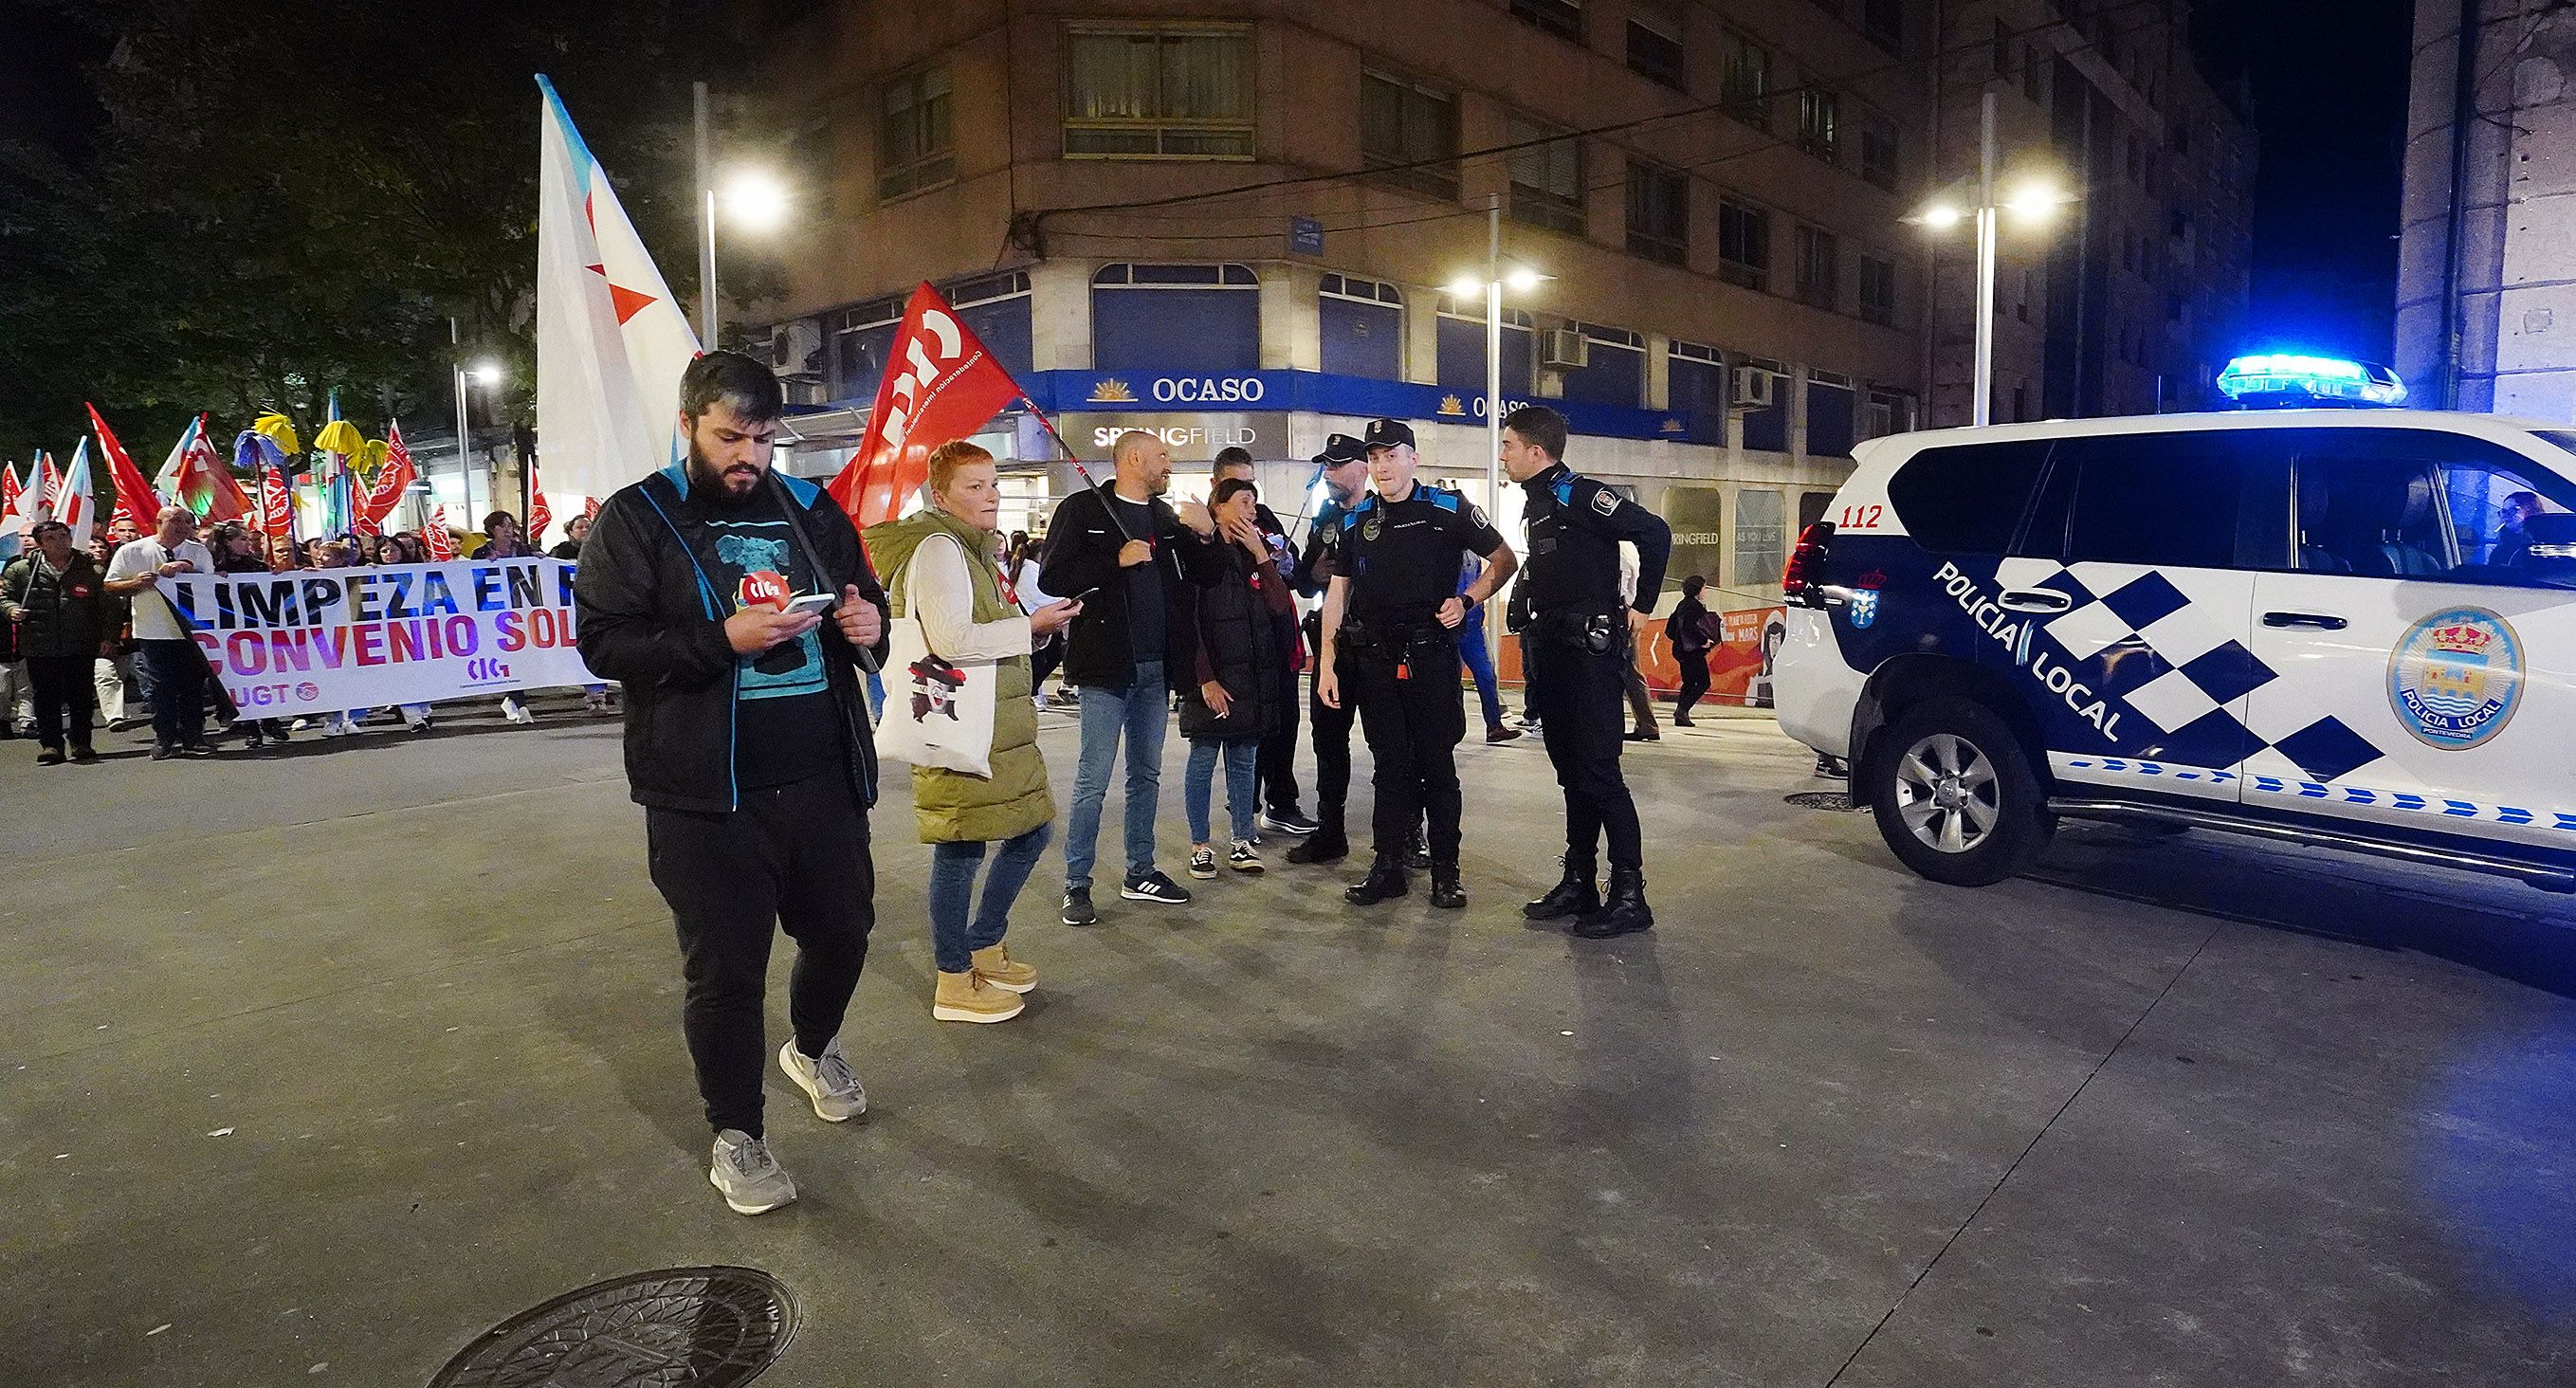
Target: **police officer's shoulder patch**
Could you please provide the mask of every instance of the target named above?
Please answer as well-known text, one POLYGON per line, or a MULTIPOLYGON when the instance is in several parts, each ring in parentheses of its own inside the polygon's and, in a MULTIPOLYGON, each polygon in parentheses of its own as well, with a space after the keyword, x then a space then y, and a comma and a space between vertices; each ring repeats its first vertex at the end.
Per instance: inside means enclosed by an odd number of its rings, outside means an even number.
POLYGON ((1490 523, 1485 513, 1478 507, 1472 504, 1466 506, 1464 514, 1472 527, 1479 529, 1489 528, 1490 523))
POLYGON ((1560 480, 1554 484, 1553 489, 1557 503, 1560 507, 1569 507, 1572 503, 1573 487, 1570 480, 1560 480))
POLYGON ((1596 487, 1591 502, 1592 509, 1604 517, 1614 514, 1620 504, 1620 499, 1616 493, 1606 486, 1596 487))

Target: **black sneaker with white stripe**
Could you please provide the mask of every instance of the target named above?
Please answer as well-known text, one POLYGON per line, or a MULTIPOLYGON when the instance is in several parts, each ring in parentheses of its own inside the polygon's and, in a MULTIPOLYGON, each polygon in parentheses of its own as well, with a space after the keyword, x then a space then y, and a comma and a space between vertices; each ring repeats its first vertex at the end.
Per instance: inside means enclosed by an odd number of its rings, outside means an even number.
POLYGON ((1171 904, 1187 904, 1193 899, 1191 894, 1158 869, 1136 877, 1131 877, 1122 885, 1121 896, 1126 899, 1171 904))
POLYGON ((1313 833, 1320 827, 1318 822, 1291 807, 1282 811, 1263 810, 1258 817, 1258 827, 1288 835, 1302 837, 1313 833))

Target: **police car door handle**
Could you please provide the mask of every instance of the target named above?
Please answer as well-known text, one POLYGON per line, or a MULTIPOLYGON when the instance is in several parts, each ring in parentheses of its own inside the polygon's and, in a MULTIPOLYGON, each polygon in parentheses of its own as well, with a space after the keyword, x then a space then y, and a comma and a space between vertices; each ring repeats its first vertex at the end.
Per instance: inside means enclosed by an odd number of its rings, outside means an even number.
POLYGON ((2066 613, 2073 605, 2069 594, 2054 590, 2006 590, 1998 597, 1998 605, 2008 610, 2029 613, 2066 613))
POLYGON ((2274 628, 2311 627, 2327 630, 2342 630, 2348 626, 2347 620, 2337 615, 2302 612, 2271 611, 2264 614, 2263 619, 2265 626, 2274 628))

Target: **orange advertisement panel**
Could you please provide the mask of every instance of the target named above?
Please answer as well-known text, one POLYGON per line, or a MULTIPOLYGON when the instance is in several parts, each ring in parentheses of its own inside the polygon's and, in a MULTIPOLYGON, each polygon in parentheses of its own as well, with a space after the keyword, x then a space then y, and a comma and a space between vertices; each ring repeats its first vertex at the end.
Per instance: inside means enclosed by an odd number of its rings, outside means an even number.
MULTIPOLYGON (((1772 707, 1771 679, 1777 652, 1785 634, 1785 607, 1771 606, 1710 614, 1720 627, 1719 639, 1709 653, 1711 683, 1708 702, 1765 708, 1772 707)), ((1679 670, 1665 635, 1664 620, 1658 617, 1636 639, 1639 668, 1650 690, 1669 695, 1679 688, 1679 670)), ((1498 673, 1505 683, 1516 684, 1524 680, 1518 640, 1505 639, 1498 673)))

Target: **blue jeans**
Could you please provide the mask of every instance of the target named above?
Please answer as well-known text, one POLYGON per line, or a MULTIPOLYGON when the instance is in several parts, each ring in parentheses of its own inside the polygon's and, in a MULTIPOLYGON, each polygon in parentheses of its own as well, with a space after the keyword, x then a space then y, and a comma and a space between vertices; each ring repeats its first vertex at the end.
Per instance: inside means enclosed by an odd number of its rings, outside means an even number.
POLYGON ((943 973, 961 973, 970 969, 972 952, 999 944, 1006 934, 1010 910, 1048 842, 1052 825, 1044 824, 1000 843, 970 925, 976 873, 990 845, 982 841, 934 843, 927 896, 936 966, 943 973))
POLYGON ((1221 750, 1226 769, 1228 810, 1234 840, 1249 842, 1255 837, 1257 804, 1256 777, 1260 740, 1221 741, 1213 739, 1192 739, 1184 786, 1185 809, 1193 845, 1210 843, 1210 817, 1213 775, 1221 750))
POLYGON ((1124 688, 1083 685, 1080 698, 1081 740, 1066 842, 1066 889, 1090 888, 1098 834, 1110 775, 1123 737, 1127 747, 1124 816, 1126 875, 1131 880, 1153 871, 1160 762, 1169 718, 1169 689, 1160 660, 1138 662, 1131 683, 1124 688))
POLYGON ((1497 690, 1497 677, 1485 637, 1484 608, 1480 606, 1471 610, 1463 625, 1460 646, 1461 657, 1473 677, 1488 728, 1498 727, 1503 723, 1504 711, 1497 690))

